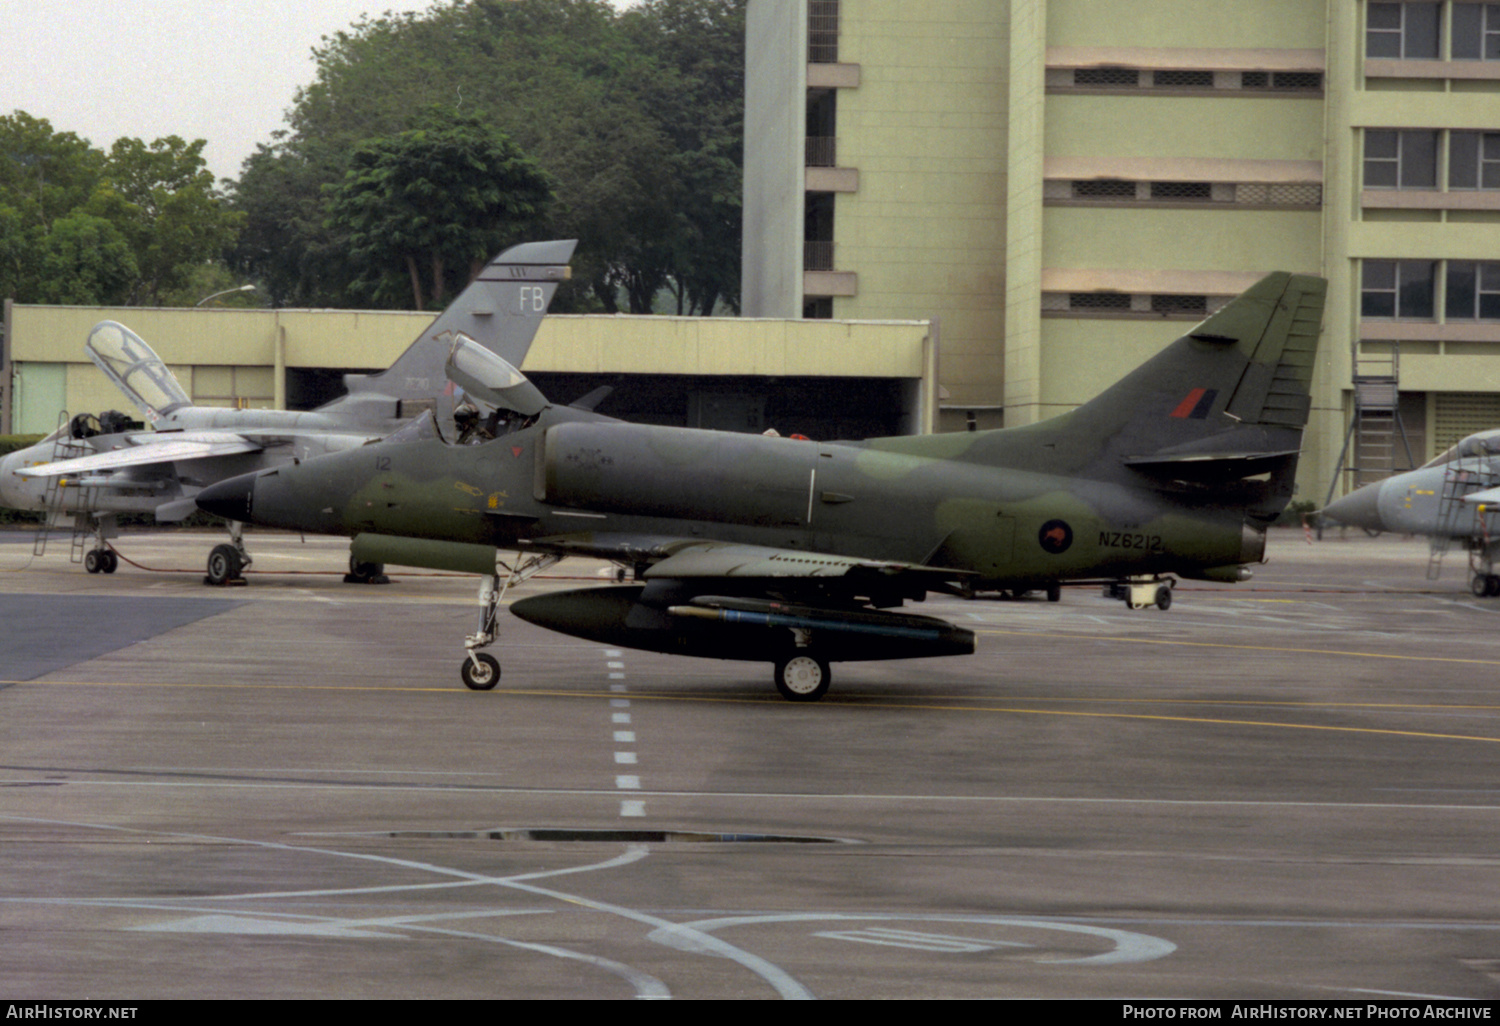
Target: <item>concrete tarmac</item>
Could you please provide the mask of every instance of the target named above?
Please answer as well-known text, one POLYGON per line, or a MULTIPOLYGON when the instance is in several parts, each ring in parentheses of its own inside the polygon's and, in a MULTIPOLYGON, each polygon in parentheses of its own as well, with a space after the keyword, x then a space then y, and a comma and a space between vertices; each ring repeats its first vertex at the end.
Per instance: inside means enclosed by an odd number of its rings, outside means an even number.
MULTIPOLYGON (((915 608, 976 630, 975 657, 836 665, 828 698, 810 706, 779 699, 768 666, 605 649, 504 618, 499 689, 470 693, 458 681, 462 637, 475 627, 475 579, 399 571, 388 587, 341 584, 346 542, 264 533, 247 536, 255 559, 246 587, 216 590, 200 583, 211 533, 126 533, 118 574, 88 576, 57 543, 33 560, 29 534, 0 533, 0 889, 0 989, 12 999, 238 997, 911 998, 1500 999, 1500 601, 1471 597, 1461 552, 1429 583, 1424 541, 1282 532, 1248 585, 1180 584, 1171 610, 1130 611, 1091 588, 1066 588, 1061 602, 934 600, 915 608)), ((600 564, 567 561, 513 596, 600 580, 600 564)))

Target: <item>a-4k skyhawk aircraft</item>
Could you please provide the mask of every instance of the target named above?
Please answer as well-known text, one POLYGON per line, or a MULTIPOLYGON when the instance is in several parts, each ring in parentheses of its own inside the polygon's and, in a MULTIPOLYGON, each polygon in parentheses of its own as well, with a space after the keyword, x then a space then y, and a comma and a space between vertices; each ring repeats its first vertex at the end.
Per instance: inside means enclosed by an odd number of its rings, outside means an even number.
POLYGON ((1322 278, 1272 273, 1093 401, 1047 422, 1005 430, 830 443, 627 423, 549 402, 513 367, 459 338, 447 362, 448 377, 495 408, 484 428, 450 440, 426 417, 382 442, 220 483, 199 495, 199 506, 231 519, 353 537, 356 558, 484 573, 479 630, 467 639, 462 678, 474 690, 495 686, 500 665, 481 649, 495 641, 497 606, 506 587, 570 553, 607 558, 633 570, 634 583, 544 594, 514 602, 511 612, 538 625, 603 643, 660 652, 774 663, 776 687, 790 700, 815 700, 828 689, 830 662, 963 654, 973 651, 973 633, 937 618, 893 611, 932 592, 1051 588, 1061 581, 1097 581, 1133 606, 1169 603, 1171 576, 1230 582, 1244 580, 1265 551, 1265 528, 1291 497, 1326 292, 1322 278), (518 551, 509 564, 497 560, 501 549, 518 551))
MULTIPOLYGON (((99 417, 82 413, 36 445, 0 458, 0 505, 73 517, 80 530, 91 521, 95 547, 83 559, 89 572, 113 573, 118 559, 104 541, 117 533, 114 520, 119 513, 153 513, 160 523, 181 520, 194 510, 194 496, 205 486, 241 474, 359 445, 386 436, 433 405, 446 385, 442 370, 453 338, 461 332, 516 364, 524 359, 558 284, 568 276, 574 240, 521 244, 503 252, 430 324, 386 372, 344 376, 348 394, 311 412, 196 407, 164 362, 131 329, 109 320, 91 330, 84 349, 93 361, 128 398, 153 431, 115 411, 99 417)), ((207 561, 207 582, 219 585, 238 578, 250 561, 237 523, 230 522, 231 543, 215 546, 207 561)), ((382 572, 377 563, 350 560, 351 579, 368 580, 382 572)))

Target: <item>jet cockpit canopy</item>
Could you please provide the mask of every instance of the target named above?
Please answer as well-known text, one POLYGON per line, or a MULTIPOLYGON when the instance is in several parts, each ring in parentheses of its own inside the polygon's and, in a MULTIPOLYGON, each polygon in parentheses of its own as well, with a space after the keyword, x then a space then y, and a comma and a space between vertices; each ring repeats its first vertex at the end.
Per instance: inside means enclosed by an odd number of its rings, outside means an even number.
POLYGON ((1435 467, 1461 459, 1486 460, 1500 458, 1500 430, 1491 430, 1468 436, 1428 462, 1424 467, 1435 467))
POLYGON ((503 358, 461 333, 457 333, 444 369, 447 377, 468 395, 499 410, 511 412, 523 417, 534 417, 548 405, 546 398, 521 372, 503 358))
POLYGON ((137 334, 117 322, 103 321, 93 328, 85 344, 85 349, 90 358, 151 422, 181 407, 191 405, 190 398, 164 363, 137 334))

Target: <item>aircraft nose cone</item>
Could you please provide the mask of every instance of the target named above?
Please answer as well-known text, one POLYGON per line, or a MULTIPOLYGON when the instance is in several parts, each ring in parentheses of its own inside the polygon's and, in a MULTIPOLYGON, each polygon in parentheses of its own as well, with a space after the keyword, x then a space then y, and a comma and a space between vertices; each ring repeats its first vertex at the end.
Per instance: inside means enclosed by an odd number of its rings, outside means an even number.
POLYGON ((1375 531, 1382 531, 1386 529, 1378 507, 1380 488, 1379 483, 1362 487, 1330 504, 1322 511, 1325 516, 1339 523, 1375 531))
POLYGON ((252 473, 228 479, 205 488, 196 497, 197 505, 206 512, 235 521, 246 522, 250 520, 256 475, 252 473))

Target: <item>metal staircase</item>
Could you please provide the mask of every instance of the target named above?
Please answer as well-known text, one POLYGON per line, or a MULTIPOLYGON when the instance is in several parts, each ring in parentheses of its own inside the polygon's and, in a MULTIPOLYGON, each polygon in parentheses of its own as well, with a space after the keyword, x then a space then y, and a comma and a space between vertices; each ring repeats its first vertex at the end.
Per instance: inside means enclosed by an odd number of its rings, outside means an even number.
POLYGON ((1399 374, 1399 342, 1390 342, 1388 352, 1361 352, 1361 343, 1357 341, 1352 344, 1352 415, 1324 506, 1330 503, 1341 482, 1346 494, 1366 484, 1381 480, 1400 470, 1416 467, 1400 411, 1399 374), (1399 435, 1406 462, 1404 466, 1397 466, 1396 440, 1399 435))

